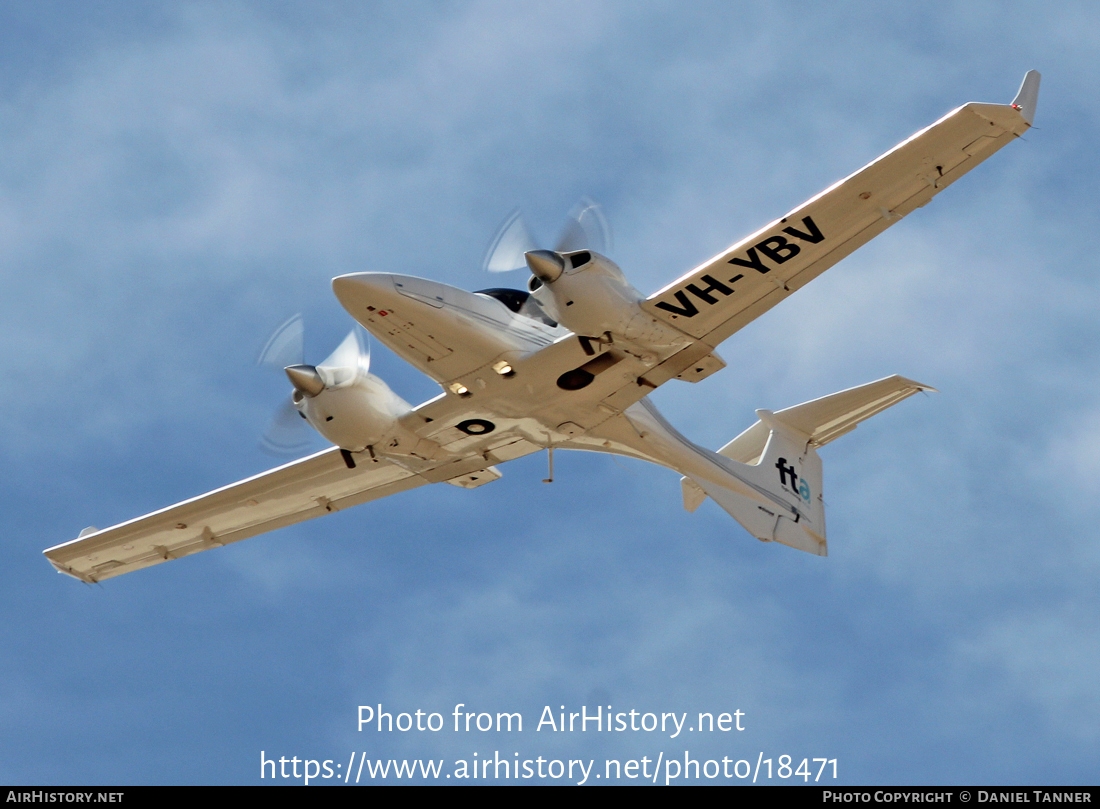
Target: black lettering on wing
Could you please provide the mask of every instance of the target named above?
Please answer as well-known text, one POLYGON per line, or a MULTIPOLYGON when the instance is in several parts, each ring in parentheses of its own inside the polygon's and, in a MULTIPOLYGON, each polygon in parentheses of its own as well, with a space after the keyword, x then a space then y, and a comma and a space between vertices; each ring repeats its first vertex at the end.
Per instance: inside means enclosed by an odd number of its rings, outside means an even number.
POLYGON ((762 274, 768 273, 771 270, 759 259, 756 248, 751 248, 747 250, 747 260, 735 257, 730 259, 728 263, 753 269, 762 274))
POLYGON ((794 257, 801 251, 797 245, 790 243, 785 237, 776 235, 766 239, 756 245, 760 252, 776 263, 781 264, 794 257))
POLYGON ((674 296, 681 306, 679 306, 663 301, 656 302, 655 306, 678 316, 682 316, 688 318, 694 317, 698 313, 698 309, 693 301, 688 298, 687 293, 682 290, 676 292, 674 296))
POLYGON ((792 226, 783 229, 784 232, 801 240, 813 244, 818 244, 825 238, 810 216, 805 216, 801 222, 806 229, 806 233, 792 226))
POLYGON ((729 296, 733 293, 732 289, 708 274, 704 274, 700 280, 707 283, 708 287, 702 288, 694 284, 688 284, 686 288, 697 297, 709 304, 714 304, 719 300, 710 293, 714 292, 718 292, 725 296, 729 296))
MULTIPOLYGON (((762 274, 768 273, 772 268, 766 265, 761 258, 761 254, 776 264, 782 264, 801 253, 801 248, 784 237, 777 234, 764 239, 747 250, 745 258, 737 257, 729 259, 728 263, 753 269, 762 274)), ((810 216, 801 219, 804 230, 791 226, 784 228, 782 232, 810 244, 817 244, 824 240, 824 235, 810 216)))

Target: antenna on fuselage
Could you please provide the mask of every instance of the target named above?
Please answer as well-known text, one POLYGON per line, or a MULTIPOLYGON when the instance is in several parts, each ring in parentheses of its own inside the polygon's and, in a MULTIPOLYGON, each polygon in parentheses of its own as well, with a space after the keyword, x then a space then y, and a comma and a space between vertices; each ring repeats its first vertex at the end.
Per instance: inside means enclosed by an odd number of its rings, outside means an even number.
POLYGON ((544 483, 552 483, 554 478, 553 463, 553 446, 551 442, 551 437, 549 433, 547 433, 548 442, 547 446, 548 456, 548 470, 549 478, 541 480, 544 483))

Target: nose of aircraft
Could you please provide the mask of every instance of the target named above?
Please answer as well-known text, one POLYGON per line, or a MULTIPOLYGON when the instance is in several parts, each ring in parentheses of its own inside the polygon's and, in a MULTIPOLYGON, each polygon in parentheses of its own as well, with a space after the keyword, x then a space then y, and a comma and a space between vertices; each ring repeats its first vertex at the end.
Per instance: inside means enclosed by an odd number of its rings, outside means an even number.
POLYGON ((333 292, 347 311, 354 316, 370 307, 377 309, 384 309, 392 306, 397 296, 392 275, 383 273, 355 273, 336 277, 332 281, 333 292))

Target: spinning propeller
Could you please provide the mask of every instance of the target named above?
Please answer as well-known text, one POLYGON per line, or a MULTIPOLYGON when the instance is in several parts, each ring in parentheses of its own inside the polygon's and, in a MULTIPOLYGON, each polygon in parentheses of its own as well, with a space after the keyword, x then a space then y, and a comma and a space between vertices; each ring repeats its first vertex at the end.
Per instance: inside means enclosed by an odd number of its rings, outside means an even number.
POLYGON ((610 227, 598 204, 586 196, 573 208, 552 251, 542 249, 531 233, 520 210, 514 210, 503 223, 487 249, 483 262, 483 268, 491 272, 504 272, 529 267, 526 255, 530 253, 540 254, 566 253, 583 250, 607 253, 611 250, 612 240, 610 227))
POLYGON ((295 314, 274 332, 258 356, 257 365, 284 370, 294 389, 294 393, 279 408, 261 437, 261 447, 270 454, 289 455, 305 451, 313 445, 316 434, 305 421, 305 417, 295 405, 305 397, 315 397, 327 389, 335 389, 351 385, 359 376, 368 374, 370 363, 369 344, 365 342, 359 329, 353 329, 330 355, 318 365, 307 365, 304 360, 304 328, 301 314, 295 314))

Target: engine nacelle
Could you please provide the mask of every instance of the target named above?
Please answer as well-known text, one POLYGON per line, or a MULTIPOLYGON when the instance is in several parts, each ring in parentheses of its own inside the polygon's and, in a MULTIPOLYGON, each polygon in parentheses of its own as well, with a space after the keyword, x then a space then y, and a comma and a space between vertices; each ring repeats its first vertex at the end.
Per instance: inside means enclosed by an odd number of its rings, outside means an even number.
MULTIPOLYGON (((391 390, 380 378, 368 373, 361 373, 348 380, 325 386, 312 396, 298 387, 293 396, 295 407, 316 430, 330 442, 344 449, 357 452, 376 445, 381 449, 406 432, 399 422, 401 417, 412 411, 412 407, 391 390)), ((328 369, 316 369, 322 372, 328 369)))
POLYGON ((685 341, 683 334, 645 313, 639 305, 646 297, 629 283, 621 269, 609 259, 592 251, 557 253, 549 251, 534 251, 526 254, 528 264, 535 276, 532 287, 544 286, 553 298, 555 314, 560 323, 578 335, 596 337, 608 332, 653 347, 676 345, 685 341))

